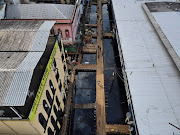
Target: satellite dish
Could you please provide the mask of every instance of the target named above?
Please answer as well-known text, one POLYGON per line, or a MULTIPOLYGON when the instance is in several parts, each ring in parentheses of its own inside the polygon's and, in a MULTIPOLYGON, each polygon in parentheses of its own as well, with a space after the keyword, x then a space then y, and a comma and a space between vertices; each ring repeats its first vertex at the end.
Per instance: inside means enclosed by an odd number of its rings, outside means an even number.
POLYGON ((130 112, 127 112, 126 115, 126 117, 130 118, 131 116, 130 112))

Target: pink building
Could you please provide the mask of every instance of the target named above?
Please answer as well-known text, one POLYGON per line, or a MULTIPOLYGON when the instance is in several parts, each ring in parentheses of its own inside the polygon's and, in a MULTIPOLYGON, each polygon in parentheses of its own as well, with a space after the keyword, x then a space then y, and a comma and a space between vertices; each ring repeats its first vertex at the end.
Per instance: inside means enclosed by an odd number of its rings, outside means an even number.
POLYGON ((56 22, 51 31, 51 32, 56 34, 57 36, 58 32, 61 32, 62 34, 62 39, 64 44, 74 44, 75 39, 78 26, 78 24, 80 21, 80 17, 82 12, 81 7, 76 5, 58 4, 15 4, 17 5, 12 4, 11 5, 7 5, 6 9, 5 18, 7 20, 55 20, 56 22))

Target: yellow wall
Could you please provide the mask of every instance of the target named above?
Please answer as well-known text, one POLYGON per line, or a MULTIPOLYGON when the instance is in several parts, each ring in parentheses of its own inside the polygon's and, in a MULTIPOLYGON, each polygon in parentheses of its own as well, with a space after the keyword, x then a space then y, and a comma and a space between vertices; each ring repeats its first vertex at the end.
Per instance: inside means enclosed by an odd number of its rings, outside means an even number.
MULTIPOLYGON (((58 81, 58 83, 55 77, 55 73, 52 67, 51 68, 43 91, 42 94, 35 117, 34 121, 32 123, 29 119, 25 120, 0 120, 0 134, 14 134, 33 135, 37 134, 39 135, 41 134, 46 135, 48 127, 49 127, 53 130, 55 129, 51 123, 51 117, 52 115, 55 119, 56 120, 57 119, 54 111, 53 107, 52 107, 49 119, 48 118, 48 116, 43 106, 43 100, 46 100, 49 107, 50 107, 50 105, 47 99, 46 94, 46 90, 48 90, 51 96, 52 97, 53 97, 53 93, 51 91, 49 84, 49 80, 51 80, 56 91, 54 95, 55 98, 54 99, 52 106, 56 105, 57 110, 61 109, 60 108, 64 111, 64 106, 63 99, 64 95, 66 98, 65 88, 68 88, 66 81, 64 84, 64 80, 67 80, 68 76, 67 73, 64 72, 64 63, 66 67, 67 70, 67 68, 65 60, 64 50, 62 47, 62 51, 61 53, 58 47, 55 57, 55 59, 57 66, 57 67, 60 77, 58 81), (38 116, 39 118, 39 113, 42 113, 46 120, 47 119, 49 120, 48 121, 46 129, 45 131, 44 129, 39 122, 38 116), (56 101, 56 95, 61 103, 59 109, 56 101), (60 83, 61 81, 63 90, 60 93, 59 86, 60 83), (61 57, 61 55, 64 55, 64 62, 62 62, 61 57)), ((57 123, 58 127, 60 128, 60 123, 57 123)))

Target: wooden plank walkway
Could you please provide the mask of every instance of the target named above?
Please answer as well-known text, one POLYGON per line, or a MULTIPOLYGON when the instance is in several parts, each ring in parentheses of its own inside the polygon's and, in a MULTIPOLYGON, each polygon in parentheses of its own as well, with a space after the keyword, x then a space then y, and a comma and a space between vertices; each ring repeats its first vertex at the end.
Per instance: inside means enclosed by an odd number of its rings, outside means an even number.
POLYGON ((118 133, 125 134, 129 134, 129 126, 127 125, 115 125, 117 124, 113 125, 107 124, 106 127, 106 132, 111 133, 118 133))
POLYGON ((74 104, 70 105, 73 107, 71 108, 80 109, 94 109, 95 108, 95 104, 94 103, 91 103, 87 104, 74 104))
MULTIPOLYGON (((112 33, 103 33, 103 37, 106 38, 110 38, 114 37, 114 34, 112 33)), ((97 38, 98 35, 96 34, 92 34, 92 38, 97 38)))
POLYGON ((98 48, 94 47, 84 46, 82 50, 83 53, 90 54, 95 54, 97 49, 98 48))
POLYGON ((75 70, 85 70, 83 71, 88 70, 96 70, 96 66, 97 68, 96 64, 80 64, 74 67, 75 70))
POLYGON ((104 69, 103 52, 103 40, 102 29, 103 31, 102 24, 102 4, 101 0, 97 1, 97 34, 97 47, 98 45, 97 54, 97 59, 96 57, 97 62, 96 79, 96 134, 99 135, 105 135, 106 133, 106 120, 105 103, 105 98, 104 81, 104 69))
POLYGON ((114 34, 112 33, 104 33, 103 35, 106 39, 106 37, 110 38, 114 37, 114 34))
MULTIPOLYGON (((77 71, 79 70, 86 71, 95 71, 97 67, 97 65, 95 64, 80 64, 75 66, 74 65, 74 70, 78 70, 77 71)), ((72 69, 72 66, 68 64, 67 67, 68 69, 72 69)))
POLYGON ((96 28, 97 26, 97 24, 85 24, 85 26, 96 28))

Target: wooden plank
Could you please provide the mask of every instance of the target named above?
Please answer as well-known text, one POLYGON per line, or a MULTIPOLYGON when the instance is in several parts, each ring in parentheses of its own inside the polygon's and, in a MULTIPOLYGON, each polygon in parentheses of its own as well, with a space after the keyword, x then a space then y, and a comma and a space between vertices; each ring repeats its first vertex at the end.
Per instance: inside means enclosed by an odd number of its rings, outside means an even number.
POLYGON ((104 33, 103 36, 106 37, 110 37, 108 38, 114 37, 114 34, 112 33, 104 33))
POLYGON ((97 34, 97 47, 98 45, 97 54, 97 59, 96 57, 97 62, 96 79, 96 134, 99 135, 105 135, 106 133, 105 129, 106 121, 105 103, 105 98, 104 81, 104 70, 103 53, 103 43, 102 36, 103 38, 102 29, 102 4, 100 0, 98 1, 97 2, 97 34))
POLYGON ((84 50, 83 48, 83 53, 86 54, 96 54, 96 49, 89 49, 85 48, 84 50))
POLYGON ((96 66, 97 68, 96 64, 80 64, 74 67, 75 70, 89 70, 87 71, 92 70, 96 70, 96 66))
MULTIPOLYGON (((115 35, 112 33, 103 33, 103 37, 106 38, 106 37, 111 38, 115 35)), ((92 34, 92 38, 97 38, 97 34, 92 34)))
POLYGON ((87 43, 83 46, 86 47, 96 47, 97 49, 97 43, 87 43))
POLYGON ((83 53, 93 53, 91 54, 96 53, 96 47, 94 47, 84 46, 82 50, 83 53))
POLYGON ((64 115, 63 120, 62 124, 63 123, 61 130, 61 135, 65 135, 66 134, 67 124, 68 126, 68 121, 70 113, 71 105, 72 98, 74 85, 75 74, 75 70, 73 70, 71 76, 70 85, 67 97, 67 102, 65 111, 66 117, 64 115))
POLYGON ((92 38, 97 38, 97 34, 92 34, 92 38))
POLYGON ((111 133, 117 133, 126 134, 130 134, 129 130, 129 126, 127 125, 113 125, 107 124, 106 127, 106 132, 111 133))
POLYGON ((97 26, 97 24, 85 24, 85 26, 96 28, 97 26))
POLYGON ((91 104, 74 104, 70 105, 73 107, 71 108, 80 109, 94 109, 95 108, 95 104, 93 103, 89 103, 91 104))
POLYGON ((78 56, 78 63, 79 65, 82 61, 82 54, 81 52, 78 56))

